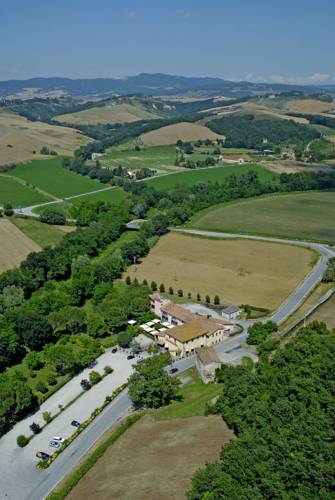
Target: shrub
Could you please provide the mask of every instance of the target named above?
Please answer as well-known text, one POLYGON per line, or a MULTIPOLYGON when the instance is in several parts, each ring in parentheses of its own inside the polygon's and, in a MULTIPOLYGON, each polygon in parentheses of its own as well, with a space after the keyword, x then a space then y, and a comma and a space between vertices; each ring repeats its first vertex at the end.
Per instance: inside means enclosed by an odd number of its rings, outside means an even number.
POLYGON ((181 289, 178 290, 178 295, 179 297, 183 297, 183 290, 181 289))
POLYGON ((107 364, 104 368, 104 372, 106 375, 112 373, 113 371, 112 367, 108 365, 107 364))
POLYGON ((191 291, 190 293, 189 291, 187 297, 188 295, 188 299, 191 299, 192 297, 191 291))
POLYGON ((41 381, 39 381, 36 385, 36 389, 37 391, 42 393, 43 394, 47 393, 48 391, 48 389, 46 385, 41 381))
POLYGON ((17 438, 17 445, 22 448, 26 446, 29 443, 29 439, 24 435, 19 435, 17 438))
POLYGON ((41 429, 40 425, 34 422, 30 425, 30 426, 31 431, 35 434, 38 434, 41 430, 41 429))
POLYGON ((82 379, 80 383, 81 386, 83 390, 88 390, 92 387, 91 386, 90 382, 86 379, 82 379))
POLYGON ((94 385, 98 383, 102 378, 102 377, 99 372, 95 371, 91 371, 89 375, 89 379, 92 385, 94 385))
POLYGON ((47 378, 47 383, 51 386, 53 386, 57 384, 57 380, 55 376, 53 375, 48 375, 47 378))
POLYGON ((169 294, 172 295, 174 294, 174 291, 172 287, 170 285, 169 290, 169 294))
POLYGON ((15 213, 14 212, 12 205, 8 203, 6 203, 3 208, 5 209, 3 210, 5 215, 7 216, 11 216, 15 213))
POLYGON ((154 281, 152 281, 150 287, 152 291, 157 291, 157 283, 154 281))
POLYGON ((165 286, 162 282, 159 287, 159 291, 162 293, 166 292, 165 291, 165 286))
POLYGON ((218 295, 215 295, 214 299, 214 303, 215 305, 219 305, 220 303, 220 299, 218 295))
POLYGON ((128 275, 126 278, 125 283, 128 285, 132 284, 131 283, 131 277, 128 275))
POLYGON ((197 295, 197 301, 201 301, 201 296, 198 292, 197 295))
POLYGON ((48 423, 52 420, 52 418, 50 412, 46 411, 42 413, 42 416, 45 422, 48 423))
POLYGON ((205 301, 208 305, 210 302, 210 297, 207 295, 206 294, 205 301))

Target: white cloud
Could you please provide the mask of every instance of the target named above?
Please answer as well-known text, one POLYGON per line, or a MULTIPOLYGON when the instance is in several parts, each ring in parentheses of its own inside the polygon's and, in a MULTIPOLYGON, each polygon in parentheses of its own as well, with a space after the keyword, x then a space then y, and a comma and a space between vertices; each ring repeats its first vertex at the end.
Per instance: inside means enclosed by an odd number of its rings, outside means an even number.
POLYGON ((178 17, 182 19, 189 19, 191 16, 191 12, 189 11, 178 11, 177 14, 178 17))
POLYGON ((131 10, 127 12, 127 16, 129 20, 136 20, 137 18, 137 12, 133 10, 131 10))
POLYGON ((335 83, 335 77, 329 74, 323 73, 316 73, 306 76, 292 76, 278 75, 278 74, 263 76, 265 75, 260 75, 256 76, 251 74, 246 75, 244 79, 250 81, 257 83, 278 83, 298 85, 308 85, 327 84, 335 83))

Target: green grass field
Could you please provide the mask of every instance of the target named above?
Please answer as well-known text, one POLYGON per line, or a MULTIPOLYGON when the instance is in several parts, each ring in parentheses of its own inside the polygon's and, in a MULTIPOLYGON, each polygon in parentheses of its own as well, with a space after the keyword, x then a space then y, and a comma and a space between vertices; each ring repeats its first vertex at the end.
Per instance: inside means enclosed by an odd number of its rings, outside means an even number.
POLYGON ((91 202, 104 201, 118 204, 125 200, 128 196, 126 192, 120 188, 114 188, 110 190, 94 193, 79 197, 72 200, 65 201, 65 202, 43 207, 39 207, 34 210, 35 213, 39 214, 43 213, 46 208, 53 208, 58 211, 62 212, 67 218, 71 218, 70 210, 71 206, 78 204, 83 201, 91 202))
POLYGON ((40 222, 31 218, 16 217, 12 217, 11 220, 24 234, 30 238, 41 247, 50 246, 54 246, 62 239, 65 234, 65 232, 53 226, 47 225, 40 222))
POLYGON ((335 226, 334 222, 335 204, 335 192, 305 192, 256 198, 244 201, 213 207, 200 212, 189 223, 194 227, 205 229, 241 233, 258 234, 319 241, 335 243, 335 226))
MULTIPOLYGON (((176 145, 156 146, 143 148, 139 151, 135 151, 135 143, 128 143, 123 145, 110 148, 105 156, 101 159, 101 163, 107 166, 112 167, 120 165, 132 168, 142 168, 146 167, 157 170, 159 172, 178 170, 183 167, 175 166, 176 154, 176 145)), ((185 160, 197 161, 205 159, 212 151, 214 147, 202 147, 200 148, 196 148, 192 154, 184 155, 185 160)))
POLYGON ((278 176, 272 172, 260 166, 252 164, 247 165, 225 166, 218 167, 204 168, 193 170, 186 170, 182 172, 173 173, 173 174, 150 179, 148 182, 154 187, 159 190, 164 190, 172 188, 178 185, 193 185, 200 181, 222 182, 226 177, 232 174, 240 174, 249 172, 250 170, 258 172, 259 178, 263 181, 277 180, 278 176))
POLYGON ((63 197, 76 195, 103 188, 105 185, 96 180, 92 180, 88 178, 67 170, 62 167, 62 157, 45 160, 35 160, 25 164, 17 166, 10 174, 19 178, 40 189, 57 197, 63 197))
POLYGON ((4 205, 5 203, 9 203, 16 207, 29 205, 46 202, 51 200, 46 196, 44 196, 40 193, 24 185, 19 181, 12 178, 0 175, 0 206, 4 205))

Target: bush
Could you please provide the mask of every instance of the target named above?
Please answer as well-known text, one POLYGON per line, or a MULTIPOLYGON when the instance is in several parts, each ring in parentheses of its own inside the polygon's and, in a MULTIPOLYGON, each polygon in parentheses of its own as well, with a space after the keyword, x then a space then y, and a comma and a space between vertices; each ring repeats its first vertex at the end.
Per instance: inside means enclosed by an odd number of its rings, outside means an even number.
POLYGON ((162 282, 159 287, 159 291, 162 293, 166 292, 165 291, 165 286, 162 282))
POLYGON ((126 278, 125 283, 128 285, 132 284, 131 283, 131 277, 128 275, 126 278))
POLYGON ((47 381, 48 385, 53 386, 57 384, 57 380, 55 376, 53 375, 48 375, 47 377, 47 381))
POLYGON ((112 373, 113 371, 112 367, 108 365, 107 364, 104 368, 104 372, 106 375, 112 373))
POLYGON ((210 302, 210 297, 207 295, 206 294, 205 301, 208 305, 210 302))
POLYGON ((50 412, 46 411, 42 413, 42 416, 45 422, 48 423, 52 420, 52 418, 50 412))
POLYGON ((91 371, 89 375, 89 379, 92 385, 94 385, 98 383, 102 378, 102 377, 99 372, 95 371, 91 371))
POLYGON ((11 216, 15 213, 14 212, 12 205, 8 203, 7 203, 5 204, 4 205, 4 210, 3 210, 5 215, 7 216, 11 216))
POLYGON ((197 301, 201 301, 201 296, 198 292, 197 295, 197 301))
POLYGON ((174 294, 174 291, 172 287, 169 287, 169 294, 172 295, 174 294))
POLYGON ((91 386, 90 382, 86 379, 82 379, 80 383, 81 386, 83 390, 87 391, 88 390, 92 387, 91 386))
POLYGON ((215 305, 219 305, 220 303, 220 299, 218 295, 215 295, 214 299, 214 303, 215 305))
POLYGON ((19 435, 17 438, 17 445, 22 448, 26 446, 29 443, 29 439, 24 435, 19 435))
POLYGON ((54 209, 47 209, 41 214, 40 219, 40 221, 47 224, 58 225, 64 225, 66 222, 66 218, 64 214, 54 209))
POLYGON ((154 281, 152 281, 150 287, 152 291, 157 291, 157 283, 154 281))
POLYGON ((37 391, 42 393, 43 394, 44 394, 48 392, 48 388, 47 387, 43 382, 39 381, 36 385, 36 389, 37 391))
POLYGON ((30 425, 30 426, 31 431, 35 434, 38 434, 41 430, 41 429, 40 425, 34 422, 30 425))
POLYGON ((183 297, 183 290, 181 289, 178 290, 178 295, 179 297, 183 297))

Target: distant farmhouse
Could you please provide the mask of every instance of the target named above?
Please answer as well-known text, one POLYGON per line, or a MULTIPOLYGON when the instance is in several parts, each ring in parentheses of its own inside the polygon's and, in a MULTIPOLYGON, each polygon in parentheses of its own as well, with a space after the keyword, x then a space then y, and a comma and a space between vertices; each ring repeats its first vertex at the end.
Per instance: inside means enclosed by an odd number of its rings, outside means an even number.
POLYGON ((202 348, 211 346, 227 339, 236 326, 232 323, 224 320, 214 318, 208 315, 207 317, 191 312, 163 297, 156 293, 150 296, 151 306, 151 310, 161 319, 161 323, 165 328, 156 333, 158 340, 162 342, 169 353, 175 358, 180 358, 194 354, 197 348, 202 348))
POLYGON ((213 382, 215 379, 215 373, 216 369, 220 368, 221 364, 222 364, 216 352, 212 346, 208 347, 198 348, 195 349, 196 359, 196 366, 203 382, 206 383, 213 382))
POLYGON ((231 307, 227 307, 222 310, 222 315, 223 319, 228 320, 234 320, 238 318, 242 312, 240 308, 235 306, 229 306, 231 307))

